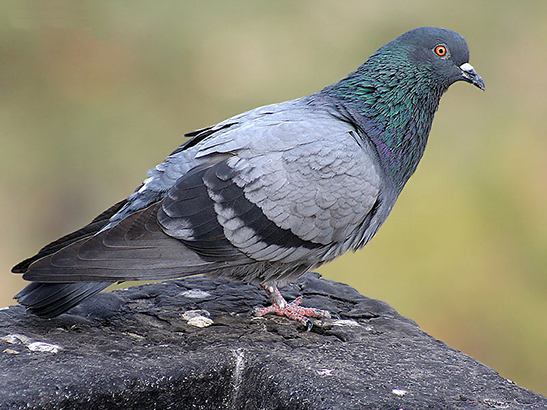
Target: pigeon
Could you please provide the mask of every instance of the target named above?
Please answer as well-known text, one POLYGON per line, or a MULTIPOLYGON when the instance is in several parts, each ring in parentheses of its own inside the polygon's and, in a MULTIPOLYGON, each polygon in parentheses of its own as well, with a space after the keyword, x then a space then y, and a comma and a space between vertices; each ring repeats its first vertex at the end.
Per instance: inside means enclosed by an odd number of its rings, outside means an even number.
POLYGON ((83 227, 45 246, 35 255, 17 264, 11 271, 32 282, 14 297, 31 312, 45 318, 56 317, 116 282, 140 280, 165 280, 200 274, 259 285, 265 290, 272 304, 255 310, 256 316, 274 312, 307 325, 314 318, 329 318, 330 312, 301 306, 301 297, 288 304, 277 288, 293 281, 309 270, 329 262, 348 251, 358 250, 368 243, 389 215, 401 191, 416 168, 424 152, 434 116, 443 93, 455 82, 464 81, 484 90, 484 82, 469 62, 468 47, 463 37, 454 31, 432 27, 421 27, 407 32, 381 47, 356 70, 340 81, 308 96, 251 110, 209 127, 185 134, 189 139, 148 173, 148 178, 128 197, 112 206, 83 227))

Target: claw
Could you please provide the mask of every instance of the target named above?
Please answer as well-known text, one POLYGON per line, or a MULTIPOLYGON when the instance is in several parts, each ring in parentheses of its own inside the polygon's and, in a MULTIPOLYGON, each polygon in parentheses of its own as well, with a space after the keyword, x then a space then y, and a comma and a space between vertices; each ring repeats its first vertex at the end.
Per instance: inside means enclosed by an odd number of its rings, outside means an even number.
POLYGON ((297 321, 305 326, 309 332, 313 326, 313 322, 307 317, 324 318, 331 318, 331 315, 329 311, 313 308, 308 308, 300 306, 302 302, 302 297, 298 297, 292 303, 287 303, 275 286, 269 286, 261 285, 265 290, 273 304, 263 308, 256 308, 254 314, 257 316, 263 316, 269 313, 275 313, 281 316, 285 316, 290 319, 297 321))

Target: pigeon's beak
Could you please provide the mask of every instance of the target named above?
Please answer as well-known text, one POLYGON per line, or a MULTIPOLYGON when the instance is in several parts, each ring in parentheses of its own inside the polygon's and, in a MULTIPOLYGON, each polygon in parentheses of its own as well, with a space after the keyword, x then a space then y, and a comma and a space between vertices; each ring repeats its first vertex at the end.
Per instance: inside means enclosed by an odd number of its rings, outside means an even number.
POLYGON ((472 65, 468 63, 465 63, 460 66, 462 73, 463 80, 468 82, 476 86, 482 90, 485 91, 485 85, 482 79, 474 69, 472 65))

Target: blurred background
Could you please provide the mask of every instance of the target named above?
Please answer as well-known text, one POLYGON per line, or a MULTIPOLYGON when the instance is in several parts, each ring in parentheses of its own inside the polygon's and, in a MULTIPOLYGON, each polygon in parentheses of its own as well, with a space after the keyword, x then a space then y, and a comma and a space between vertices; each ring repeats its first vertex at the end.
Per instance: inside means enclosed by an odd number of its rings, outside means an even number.
POLYGON ((409 29, 425 25, 446 27, 460 32, 469 42, 472 63, 486 82, 486 93, 459 82, 443 97, 424 158, 383 228, 365 250, 343 257, 318 271, 326 277, 352 285, 367 296, 384 300, 437 338, 475 358, 523 386, 547 395, 547 124, 547 1, 472 1, 446 2, 422 1, 306 1, 134 2, 15 1, 0 2, 0 224, 0 307, 13 304, 12 296, 25 285, 19 276, 9 273, 12 266, 50 241, 81 226, 115 202, 129 195, 146 177, 145 173, 183 142, 182 134, 217 122, 254 107, 310 94, 340 79, 360 65, 376 49, 409 29))

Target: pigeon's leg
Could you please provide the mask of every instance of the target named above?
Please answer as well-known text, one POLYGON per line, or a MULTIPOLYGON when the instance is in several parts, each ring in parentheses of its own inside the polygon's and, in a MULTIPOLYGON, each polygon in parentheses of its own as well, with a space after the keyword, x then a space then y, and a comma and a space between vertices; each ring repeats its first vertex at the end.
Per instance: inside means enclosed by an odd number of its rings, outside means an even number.
POLYGON ((265 290, 273 305, 262 308, 257 308, 254 313, 257 316, 262 316, 269 313, 275 313, 281 316, 285 316, 290 319, 297 321, 310 328, 311 322, 307 317, 324 318, 331 318, 329 311, 312 308, 301 307, 302 298, 300 297, 288 304, 279 291, 276 286, 266 285, 261 284, 260 286, 265 290))

